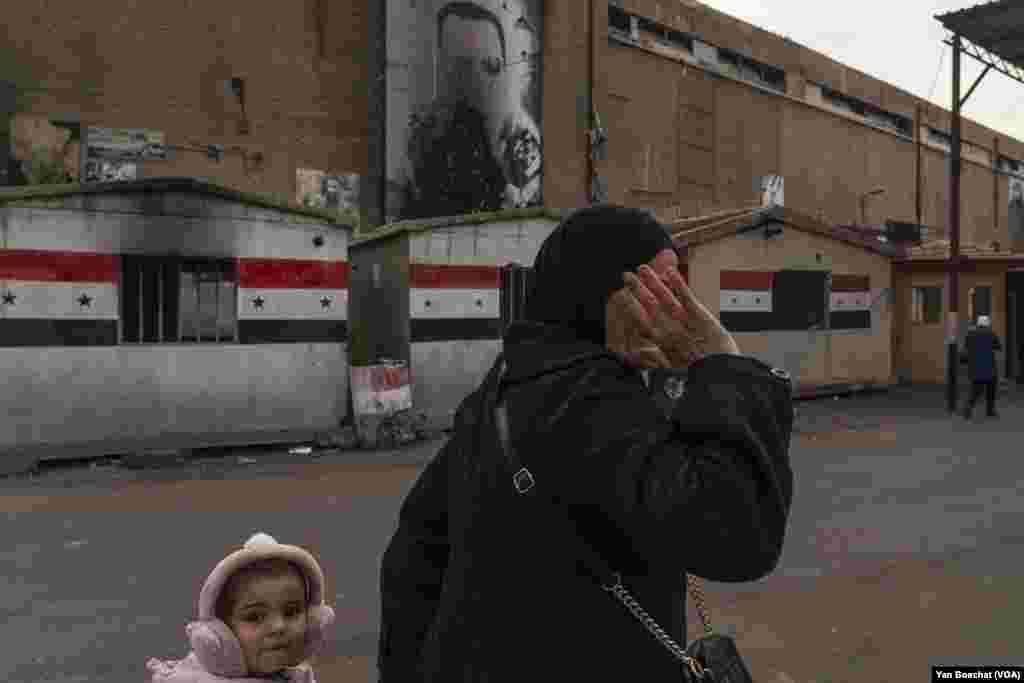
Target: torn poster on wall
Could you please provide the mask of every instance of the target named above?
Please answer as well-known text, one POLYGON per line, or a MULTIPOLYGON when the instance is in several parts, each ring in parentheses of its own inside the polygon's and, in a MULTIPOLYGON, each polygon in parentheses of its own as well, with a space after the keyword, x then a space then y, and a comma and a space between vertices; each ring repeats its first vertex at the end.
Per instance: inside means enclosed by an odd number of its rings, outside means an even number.
POLYGON ((779 175, 769 175, 761 178, 760 187, 762 206, 767 207, 784 206, 784 178, 779 175))
POLYGON ((151 160, 166 160, 170 158, 169 148, 165 145, 164 132, 144 129, 125 129, 88 127, 85 129, 82 172, 82 181, 89 182, 131 180, 138 177, 139 162, 151 160))
POLYGON ((360 178, 358 174, 353 173, 329 174, 323 171, 308 169, 296 169, 296 201, 305 206, 317 208, 359 210, 359 198, 360 178))
POLYGON ((411 6, 406 0, 387 0, 387 42, 387 220, 458 215, 476 211, 535 206, 542 204, 541 83, 541 31, 543 11, 542 0, 428 0, 411 6))
POLYGON ((355 417, 392 415, 401 411, 411 409, 412 401, 411 372, 407 364, 401 361, 392 361, 382 360, 380 364, 360 367, 354 366, 350 368, 353 409, 355 417))

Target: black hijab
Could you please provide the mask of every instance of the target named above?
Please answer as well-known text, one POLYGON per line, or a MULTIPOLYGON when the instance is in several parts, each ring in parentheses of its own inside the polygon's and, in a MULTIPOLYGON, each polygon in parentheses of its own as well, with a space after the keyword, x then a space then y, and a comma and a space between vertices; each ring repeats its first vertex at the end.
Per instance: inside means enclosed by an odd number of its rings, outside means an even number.
POLYGON ((529 320, 571 328, 577 337, 603 346, 606 340, 605 323, 606 304, 611 294, 624 286, 623 271, 634 271, 641 265, 648 262, 664 249, 675 249, 667 229, 647 212, 613 205, 604 205, 580 210, 565 219, 544 241, 534 262, 533 284, 527 296, 525 317, 529 320))

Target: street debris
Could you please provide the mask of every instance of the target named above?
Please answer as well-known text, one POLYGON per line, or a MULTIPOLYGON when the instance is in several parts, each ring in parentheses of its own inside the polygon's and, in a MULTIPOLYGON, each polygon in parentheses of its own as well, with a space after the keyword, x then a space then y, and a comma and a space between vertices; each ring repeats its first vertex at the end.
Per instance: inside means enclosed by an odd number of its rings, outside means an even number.
POLYGON ((290 448, 288 452, 291 455, 311 455, 313 448, 306 446, 296 447, 290 448))

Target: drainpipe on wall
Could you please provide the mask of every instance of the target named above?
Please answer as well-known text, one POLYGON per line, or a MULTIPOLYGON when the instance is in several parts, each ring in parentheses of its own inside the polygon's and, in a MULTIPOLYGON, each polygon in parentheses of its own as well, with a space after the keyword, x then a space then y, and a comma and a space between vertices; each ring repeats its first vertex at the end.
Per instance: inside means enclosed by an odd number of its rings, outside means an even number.
MULTIPOLYGON (((597 42, 597 4, 600 0, 591 0, 589 8, 589 34, 590 38, 588 64, 589 92, 589 120, 590 130, 593 131, 598 125, 595 120, 595 115, 597 110, 596 101, 596 80, 597 42)), ((590 200, 589 204, 594 204, 594 194, 593 190, 596 179, 596 163, 594 157, 593 137, 590 137, 587 148, 587 167, 588 171, 585 191, 590 200)))
POLYGON ((916 154, 916 221, 919 227, 922 223, 922 164, 921 141, 921 107, 919 103, 915 109, 914 139, 916 154))

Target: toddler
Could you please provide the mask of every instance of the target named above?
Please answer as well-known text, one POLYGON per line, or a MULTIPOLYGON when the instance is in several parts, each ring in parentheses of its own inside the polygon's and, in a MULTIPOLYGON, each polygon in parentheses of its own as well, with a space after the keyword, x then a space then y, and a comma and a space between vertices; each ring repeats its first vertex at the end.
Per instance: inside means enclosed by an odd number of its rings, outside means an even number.
POLYGON ((214 568, 201 589, 198 605, 198 620, 188 624, 186 630, 192 649, 185 659, 168 661, 151 659, 146 663, 153 683, 218 683, 229 680, 235 683, 278 681, 290 683, 317 683, 307 661, 323 642, 325 631, 334 621, 334 610, 324 602, 324 578, 320 567, 311 554, 299 547, 278 543, 267 534, 259 533, 249 539, 242 548, 227 556, 214 568))

